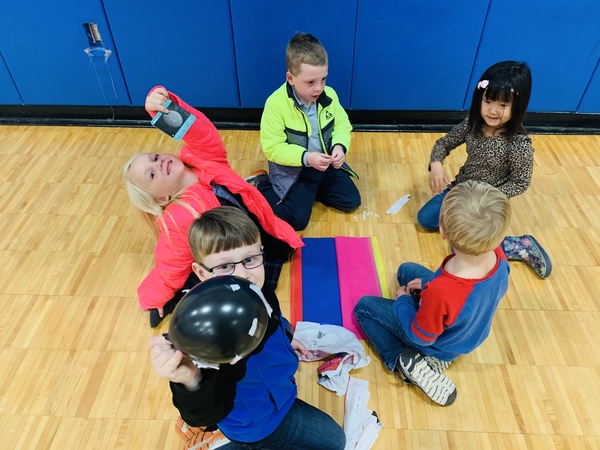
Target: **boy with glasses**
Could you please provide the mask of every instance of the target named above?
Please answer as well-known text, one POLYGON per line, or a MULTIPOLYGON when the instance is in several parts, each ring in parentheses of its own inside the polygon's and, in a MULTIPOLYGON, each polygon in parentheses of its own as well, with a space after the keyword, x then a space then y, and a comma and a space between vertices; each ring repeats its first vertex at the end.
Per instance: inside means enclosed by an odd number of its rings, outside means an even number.
MULTIPOLYGON (((195 261, 191 267, 202 281, 218 275, 232 275, 244 278, 260 288, 273 311, 264 338, 255 351, 235 364, 223 364, 217 369, 201 369, 196 366, 162 336, 154 336, 150 341, 152 363, 158 375, 170 381, 174 404, 185 423, 192 427, 210 427, 213 431, 215 424, 230 442, 218 447, 225 449, 305 449, 342 450, 345 446, 345 435, 341 427, 327 414, 297 398, 297 388, 294 378, 298 365, 298 355, 310 356, 305 346, 291 337, 290 324, 282 317, 278 300, 273 291, 265 280, 264 260, 259 230, 249 217, 240 209, 223 206, 206 211, 192 223, 189 233, 189 242, 195 261)), ((201 441, 208 446, 215 439, 211 431, 202 430, 201 441)))

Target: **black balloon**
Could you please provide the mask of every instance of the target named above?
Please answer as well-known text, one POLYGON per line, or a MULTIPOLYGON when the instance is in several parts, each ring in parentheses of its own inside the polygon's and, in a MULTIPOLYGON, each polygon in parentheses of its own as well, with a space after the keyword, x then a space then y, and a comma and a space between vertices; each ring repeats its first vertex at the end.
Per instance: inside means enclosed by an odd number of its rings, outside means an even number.
POLYGON ((208 279, 190 290, 174 309, 169 327, 168 338, 175 348, 193 359, 218 364, 233 363, 248 355, 259 345, 267 329, 269 314, 262 294, 258 288, 245 279, 234 276, 223 276, 208 279))

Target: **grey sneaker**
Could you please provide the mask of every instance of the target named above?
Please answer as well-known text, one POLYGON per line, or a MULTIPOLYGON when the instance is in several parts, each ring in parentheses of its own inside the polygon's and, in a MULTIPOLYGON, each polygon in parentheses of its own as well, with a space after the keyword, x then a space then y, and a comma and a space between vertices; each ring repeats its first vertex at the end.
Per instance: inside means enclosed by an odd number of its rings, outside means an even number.
POLYGON ((431 368, 423 356, 413 349, 407 349, 399 355, 398 359, 397 366, 401 373, 413 384, 420 388, 433 401, 442 406, 449 406, 455 401, 457 394, 457 389, 453 382, 443 374, 437 373, 431 368))
POLYGON ((427 363, 433 371, 439 374, 443 373, 449 366, 452 362, 443 361, 435 357, 431 356, 424 356, 424 358, 427 363))

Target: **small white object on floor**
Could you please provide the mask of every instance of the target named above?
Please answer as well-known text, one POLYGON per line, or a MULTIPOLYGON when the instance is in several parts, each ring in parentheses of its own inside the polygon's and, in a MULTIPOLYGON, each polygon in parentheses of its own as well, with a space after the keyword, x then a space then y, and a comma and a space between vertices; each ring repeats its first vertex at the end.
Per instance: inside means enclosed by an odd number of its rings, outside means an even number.
POLYGON ((410 194, 406 194, 393 204, 386 212, 386 214, 395 214, 400 211, 401 208, 408 202, 410 198, 410 194))
MULTIPOLYGON (((369 207, 367 206, 363 206, 362 209, 362 215, 363 221, 366 221, 369 216, 374 216, 375 218, 379 218, 380 216, 375 211, 371 211, 369 207)), ((358 220, 360 216, 358 215, 353 215, 353 220, 358 220)))
POLYGON ((375 413, 367 408, 367 402, 370 395, 367 381, 350 377, 346 393, 345 404, 344 429, 346 436, 346 445, 345 450, 369 450, 373 445, 383 424, 378 419, 375 413))

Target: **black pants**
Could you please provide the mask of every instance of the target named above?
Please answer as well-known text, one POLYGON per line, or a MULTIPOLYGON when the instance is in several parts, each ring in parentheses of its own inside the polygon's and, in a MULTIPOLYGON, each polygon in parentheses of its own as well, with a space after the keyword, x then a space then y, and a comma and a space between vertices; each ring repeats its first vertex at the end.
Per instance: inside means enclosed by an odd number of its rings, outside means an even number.
POLYGON ((253 214, 249 213, 249 217, 253 220, 260 230, 262 244, 264 249, 265 255, 264 268, 265 266, 265 280, 275 292, 283 265, 289 259, 292 249, 288 244, 267 233, 260 225, 257 219, 253 214))
POLYGON ((283 200, 276 194, 270 182, 266 176, 261 177, 257 185, 258 189, 268 201, 276 215, 288 223, 297 231, 305 229, 309 222, 312 213, 312 209, 315 201, 319 201, 325 205, 343 212, 349 212, 355 210, 361 203, 360 193, 347 172, 329 166, 324 172, 308 167, 303 168, 298 179, 283 200))

